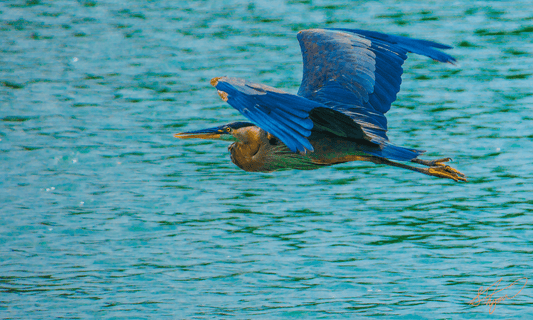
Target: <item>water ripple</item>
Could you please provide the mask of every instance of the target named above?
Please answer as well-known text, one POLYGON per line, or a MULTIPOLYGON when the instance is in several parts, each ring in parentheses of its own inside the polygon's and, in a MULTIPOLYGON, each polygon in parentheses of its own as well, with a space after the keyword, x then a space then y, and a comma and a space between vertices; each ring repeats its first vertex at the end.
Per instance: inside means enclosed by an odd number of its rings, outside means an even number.
MULTIPOLYGON (((531 267, 532 166, 529 155, 533 133, 530 114, 533 47, 530 40, 533 11, 527 1, 492 3, 477 1, 445 7, 438 3, 375 2, 323 1, 139 1, 135 3, 85 0, 74 2, 9 0, 0 4, 0 172, 0 255, 0 313, 5 319, 80 318, 355 318, 363 316, 400 319, 488 318, 489 307, 469 305, 481 286, 487 287, 502 278, 502 287, 530 274, 531 267), (453 157, 455 166, 468 175, 469 183, 457 184, 394 168, 363 164, 345 164, 314 171, 283 171, 271 174, 241 172, 230 162, 224 142, 174 140, 172 134, 242 119, 238 112, 221 102, 209 83, 210 78, 225 75, 244 78, 297 92, 302 71, 300 50, 294 35, 298 30, 317 27, 355 27, 418 37, 453 45, 459 66, 445 66, 414 55, 405 63, 402 90, 388 115, 391 139, 397 144, 428 150, 427 157, 453 157)), ((526 286, 520 294, 497 305, 492 317, 531 319, 531 286, 526 286)))

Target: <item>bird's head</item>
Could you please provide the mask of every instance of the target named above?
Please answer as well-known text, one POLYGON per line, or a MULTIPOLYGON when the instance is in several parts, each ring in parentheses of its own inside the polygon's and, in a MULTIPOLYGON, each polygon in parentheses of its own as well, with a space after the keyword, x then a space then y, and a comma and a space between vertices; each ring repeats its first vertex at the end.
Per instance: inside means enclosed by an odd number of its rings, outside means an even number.
POLYGON ((241 131, 246 130, 247 127, 255 126, 254 124, 246 122, 234 122, 232 123, 212 128, 198 130, 196 131, 185 132, 174 134, 174 137, 182 139, 188 139, 195 138, 215 140, 234 141, 238 141, 241 131))

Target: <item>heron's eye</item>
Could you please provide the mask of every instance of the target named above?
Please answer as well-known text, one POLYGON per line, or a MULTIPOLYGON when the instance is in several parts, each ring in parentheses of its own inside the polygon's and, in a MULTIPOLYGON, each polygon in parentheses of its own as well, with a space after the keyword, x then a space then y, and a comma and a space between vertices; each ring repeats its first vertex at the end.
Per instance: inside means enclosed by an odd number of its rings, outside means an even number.
POLYGON ((231 132, 232 129, 229 127, 227 127, 226 130, 228 133, 231 132))

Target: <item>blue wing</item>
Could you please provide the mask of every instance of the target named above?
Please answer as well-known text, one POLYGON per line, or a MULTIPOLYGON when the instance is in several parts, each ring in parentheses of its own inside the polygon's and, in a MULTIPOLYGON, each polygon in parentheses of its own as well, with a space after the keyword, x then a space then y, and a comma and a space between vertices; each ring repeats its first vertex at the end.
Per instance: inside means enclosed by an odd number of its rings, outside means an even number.
POLYGON ((385 116, 400 89, 403 62, 407 59, 406 52, 412 52, 424 55, 439 61, 453 63, 456 59, 433 48, 445 49, 449 47, 434 42, 389 35, 372 31, 341 29, 312 29, 299 32, 298 37, 302 51, 304 68, 303 79, 297 96, 268 86, 249 82, 241 79, 224 77, 214 78, 211 82, 217 89, 222 98, 258 126, 279 138, 293 152, 314 151, 308 139, 314 126, 312 119, 318 116, 329 117, 324 123, 332 123, 332 119, 341 119, 330 112, 310 112, 317 108, 326 108, 353 119, 352 127, 343 119, 343 124, 331 129, 348 137, 355 137, 369 140, 381 146, 381 150, 372 154, 398 160, 410 160, 422 152, 390 145, 386 135, 387 121, 385 116), (354 130, 353 135, 347 130, 354 130))
POLYGON ((389 141, 386 135, 387 127, 387 120, 385 116, 400 89, 403 62, 407 59, 406 53, 411 52, 427 56, 437 61, 453 63, 455 58, 433 48, 446 49, 450 47, 429 41, 412 39, 405 37, 389 35, 377 32, 352 29, 312 29, 298 32, 298 38, 302 51, 304 68, 302 81, 298 94, 311 100, 319 102, 350 117, 362 127, 365 132, 372 140, 381 144, 389 141))
POLYGON ((312 146, 306 137, 310 136, 313 123, 309 116, 312 109, 325 106, 317 102, 270 87, 265 85, 249 82, 245 80, 236 78, 221 77, 212 79, 211 83, 216 87, 221 97, 233 107, 250 120, 254 122, 260 127, 280 139, 292 151, 306 152, 306 149, 310 151, 314 151, 312 146))

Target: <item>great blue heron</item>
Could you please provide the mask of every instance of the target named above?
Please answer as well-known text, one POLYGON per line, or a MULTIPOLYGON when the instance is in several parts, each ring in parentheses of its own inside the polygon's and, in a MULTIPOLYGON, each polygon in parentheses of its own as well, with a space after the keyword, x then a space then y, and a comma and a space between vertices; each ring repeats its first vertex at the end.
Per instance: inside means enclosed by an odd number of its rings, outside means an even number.
POLYGON ((350 29, 312 29, 299 32, 297 36, 303 56, 303 78, 297 96, 268 86, 235 78, 219 77, 210 80, 221 98, 254 123, 236 122, 213 128, 175 134, 178 139, 194 138, 226 140, 235 142, 229 147, 232 162, 245 171, 268 172, 286 168, 306 170, 353 161, 366 161, 398 167, 442 178, 466 181, 465 175, 445 164, 452 159, 423 160, 418 158, 424 151, 399 147, 391 144, 386 134, 387 121, 385 116, 400 89, 403 62, 407 59, 407 52, 417 53, 439 61, 453 64, 456 60, 451 56, 436 49, 450 49, 451 47, 430 41, 413 39, 370 31, 350 29), (428 168, 407 165, 390 160, 418 163, 428 168))

